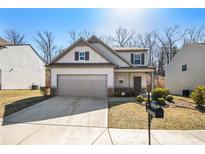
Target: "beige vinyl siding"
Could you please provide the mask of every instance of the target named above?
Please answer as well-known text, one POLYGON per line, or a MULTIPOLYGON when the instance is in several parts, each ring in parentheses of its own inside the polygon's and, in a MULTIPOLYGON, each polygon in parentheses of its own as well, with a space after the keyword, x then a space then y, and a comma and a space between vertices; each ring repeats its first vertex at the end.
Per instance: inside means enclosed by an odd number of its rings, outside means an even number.
POLYGON ((205 58, 205 45, 193 44, 189 44, 182 48, 172 60, 166 67, 165 72, 165 86, 170 89, 171 93, 175 94, 182 95, 182 90, 193 90, 196 86, 201 85, 205 85, 205 58), (182 72, 182 65, 184 65, 187 64, 187 71, 182 72))
POLYGON ((45 86, 45 70, 44 63, 40 58, 33 50, 29 45, 10 45, 5 48, 0 49, 0 59, 1 79, 1 88, 4 89, 30 89, 32 84, 33 85, 45 86))
POLYGON ((103 53, 111 58, 109 59, 112 59, 113 63, 119 65, 121 67, 129 67, 130 65, 125 62, 120 58, 109 50, 102 45, 103 44, 97 43, 93 43, 92 45, 99 49, 100 49, 101 52, 105 52, 103 53))
POLYGON ((121 88, 124 87, 125 88, 129 88, 129 73, 115 73, 115 83, 114 81, 115 87, 121 88), (124 82, 123 83, 119 83, 119 77, 124 77, 124 82))
POLYGON ((126 52, 119 52, 119 55, 131 63, 131 55, 132 53, 135 54, 139 54, 144 53, 145 55, 145 59, 144 63, 145 61, 144 65, 147 65, 147 52, 129 52, 125 51, 126 52))
POLYGON ((89 47, 87 46, 78 46, 74 48, 58 60, 57 63, 110 63, 107 60, 95 51, 89 47), (89 53, 89 61, 79 61, 81 60, 75 61, 75 54, 76 50, 77 52, 84 51, 88 51, 89 53))
POLYGON ((129 73, 115 72, 115 79, 114 84, 115 88, 133 88, 134 86, 134 77, 141 77, 142 81, 142 88, 146 87, 147 85, 146 76, 147 78, 146 73, 129 73), (123 76, 124 77, 124 81, 123 85, 122 83, 119 83, 119 76, 123 76))

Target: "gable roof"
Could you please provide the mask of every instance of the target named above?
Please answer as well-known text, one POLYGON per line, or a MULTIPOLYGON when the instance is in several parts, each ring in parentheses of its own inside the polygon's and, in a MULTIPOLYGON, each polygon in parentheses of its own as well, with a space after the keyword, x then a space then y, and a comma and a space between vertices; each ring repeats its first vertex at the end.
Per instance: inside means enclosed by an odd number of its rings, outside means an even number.
POLYGON ((13 44, 12 43, 0 37, 0 46, 4 46, 9 44, 13 44))
POLYGON ((118 52, 147 52, 148 50, 148 48, 126 48, 122 47, 120 48, 114 48, 113 50, 117 51, 118 52))
POLYGON ((101 40, 97 37, 94 35, 93 34, 90 38, 89 37, 87 41, 91 43, 100 43, 101 44, 115 55, 118 57, 127 64, 132 67, 134 67, 134 65, 133 65, 125 59, 122 57, 115 51, 101 40))
POLYGON ((79 39, 68 47, 69 48, 64 49, 62 53, 61 53, 52 60, 48 65, 52 65, 54 63, 62 57, 69 52, 75 47, 80 44, 84 44, 88 46, 104 58, 109 62, 112 64, 117 65, 113 63, 111 59, 98 49, 92 45, 87 41, 82 38, 79 39))
POLYGON ((44 64, 45 63, 44 59, 40 56, 36 50, 30 45, 32 44, 10 44, 2 46, 5 48, 6 51, 6 47, 12 46, 13 47, 25 46, 29 46, 33 51, 41 60, 44 64))

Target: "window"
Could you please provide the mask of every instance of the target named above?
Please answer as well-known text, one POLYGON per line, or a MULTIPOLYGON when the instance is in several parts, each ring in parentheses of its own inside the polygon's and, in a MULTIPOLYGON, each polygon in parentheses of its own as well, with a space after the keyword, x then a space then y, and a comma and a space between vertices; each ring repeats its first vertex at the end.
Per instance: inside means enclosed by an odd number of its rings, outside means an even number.
POLYGON ((141 54, 135 54, 134 57, 134 64, 136 64, 140 65, 141 63, 141 54))
POLYGON ((85 60, 85 52, 79 52, 79 60, 85 60))
POLYGON ((78 60, 83 61, 89 61, 89 51, 84 51, 86 52, 82 51, 80 52, 76 51, 75 54, 75 58, 74 56, 75 60, 76 61, 80 61, 78 60))
POLYGON ((182 71, 187 71, 187 64, 183 65, 182 66, 182 71))
POLYGON ((123 76, 119 76, 119 79, 118 80, 120 84, 123 84, 124 82, 124 77, 123 76))
POLYGON ((145 65, 145 53, 131 53, 131 63, 135 65, 145 65))

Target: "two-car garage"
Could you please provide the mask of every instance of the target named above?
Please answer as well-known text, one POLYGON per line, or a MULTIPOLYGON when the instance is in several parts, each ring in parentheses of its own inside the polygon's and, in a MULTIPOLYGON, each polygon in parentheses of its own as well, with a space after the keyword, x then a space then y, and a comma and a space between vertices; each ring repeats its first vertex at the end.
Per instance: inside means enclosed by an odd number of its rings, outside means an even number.
POLYGON ((57 94, 61 96, 78 96, 83 97, 81 96, 90 97, 106 98, 107 96, 107 75, 91 75, 93 74, 88 75, 84 74, 85 75, 58 75, 57 78, 57 94))
POLYGON ((109 89, 112 89, 114 85, 114 71, 113 67, 94 67, 74 68, 64 67, 66 68, 53 67, 51 70, 51 86, 54 90, 54 94, 60 96, 68 96, 81 97, 85 96, 86 97, 90 97, 107 98, 109 89))

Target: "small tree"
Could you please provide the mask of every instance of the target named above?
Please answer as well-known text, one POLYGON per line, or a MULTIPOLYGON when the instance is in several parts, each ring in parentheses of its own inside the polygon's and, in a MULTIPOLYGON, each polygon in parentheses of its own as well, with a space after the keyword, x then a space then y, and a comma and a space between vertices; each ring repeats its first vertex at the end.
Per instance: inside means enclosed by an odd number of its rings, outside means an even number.
POLYGON ((143 96, 139 95, 136 97, 136 101, 140 103, 142 103, 144 100, 143 96))
POLYGON ((156 101, 159 99, 157 98, 164 98, 165 99, 168 94, 169 96, 169 89, 163 88, 155 88, 152 92, 152 99, 156 101))
POLYGON ((25 41, 25 36, 21 34, 14 30, 9 30, 5 32, 5 38, 14 44, 21 44, 25 43, 24 39, 25 41))
POLYGON ((205 104, 205 86, 199 86, 191 93, 190 97, 191 97, 194 102, 195 100, 195 103, 199 106, 200 106, 205 104))
POLYGON ((37 34, 36 38, 34 38, 35 41, 38 47, 42 52, 44 56, 44 59, 47 65, 50 61, 51 62, 52 59, 57 47, 54 44, 54 37, 53 33, 48 31, 43 31, 45 32, 39 32, 35 33, 37 34))

